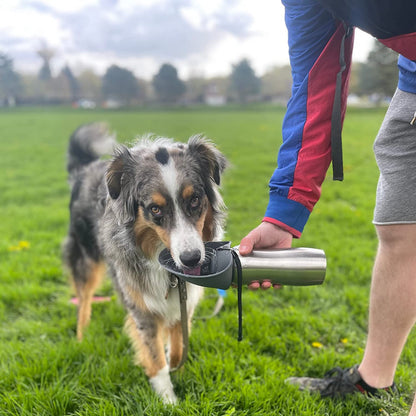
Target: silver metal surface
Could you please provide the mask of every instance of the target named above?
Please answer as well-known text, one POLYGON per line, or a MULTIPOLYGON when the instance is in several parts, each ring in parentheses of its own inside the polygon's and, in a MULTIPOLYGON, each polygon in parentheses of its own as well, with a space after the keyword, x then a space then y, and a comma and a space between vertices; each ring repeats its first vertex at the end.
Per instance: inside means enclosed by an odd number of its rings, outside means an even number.
POLYGON ((238 247, 232 248, 238 253, 242 268, 242 275, 243 283, 246 284, 256 280, 263 280, 268 279, 274 284, 302 286, 322 284, 324 280, 326 271, 326 257, 323 250, 311 248, 294 248, 274 250, 262 250, 254 251, 248 256, 243 256, 239 254, 238 247))

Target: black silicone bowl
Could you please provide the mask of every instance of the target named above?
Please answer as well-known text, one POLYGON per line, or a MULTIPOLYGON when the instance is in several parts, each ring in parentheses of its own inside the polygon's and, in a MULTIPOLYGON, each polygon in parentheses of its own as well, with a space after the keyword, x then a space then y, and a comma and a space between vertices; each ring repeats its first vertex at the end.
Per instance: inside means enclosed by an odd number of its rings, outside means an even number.
POLYGON ((184 273, 184 271, 177 268, 168 249, 164 249, 159 256, 159 264, 169 272, 191 283, 201 286, 222 289, 228 289, 231 284, 233 276, 233 259, 229 241, 224 241, 220 242, 205 242, 206 259, 201 268, 201 275, 192 275, 184 273))

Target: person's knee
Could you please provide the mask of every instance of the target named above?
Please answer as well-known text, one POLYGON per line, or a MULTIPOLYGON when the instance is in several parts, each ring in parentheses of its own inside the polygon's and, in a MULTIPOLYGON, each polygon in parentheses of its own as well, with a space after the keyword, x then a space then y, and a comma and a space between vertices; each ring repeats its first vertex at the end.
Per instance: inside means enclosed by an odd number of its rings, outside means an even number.
POLYGON ((395 225, 377 225, 376 229, 380 244, 380 247, 385 248, 394 252, 395 251, 416 252, 416 224, 399 224, 395 225))

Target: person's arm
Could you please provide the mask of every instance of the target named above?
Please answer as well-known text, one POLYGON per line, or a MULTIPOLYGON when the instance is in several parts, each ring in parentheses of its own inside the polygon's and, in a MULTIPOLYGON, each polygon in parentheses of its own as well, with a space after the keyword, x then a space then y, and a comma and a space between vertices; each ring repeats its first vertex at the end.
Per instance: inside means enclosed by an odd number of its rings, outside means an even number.
MULTIPOLYGON (((339 61, 341 43, 345 30, 342 24, 338 22, 314 0, 283 0, 286 10, 285 18, 289 37, 289 51, 293 82, 291 99, 289 101, 282 129, 283 143, 279 150, 278 167, 273 174, 270 181, 269 203, 263 221, 276 227, 270 227, 262 224, 247 235, 241 242, 243 249, 242 254, 249 254, 252 248, 281 248, 290 247, 293 237, 299 238, 314 206, 320 197, 321 187, 331 160, 331 120, 337 74, 340 68, 339 61)), ((345 42, 345 59, 348 66, 343 75, 342 117, 345 113, 348 81, 352 50, 352 35, 345 42)))

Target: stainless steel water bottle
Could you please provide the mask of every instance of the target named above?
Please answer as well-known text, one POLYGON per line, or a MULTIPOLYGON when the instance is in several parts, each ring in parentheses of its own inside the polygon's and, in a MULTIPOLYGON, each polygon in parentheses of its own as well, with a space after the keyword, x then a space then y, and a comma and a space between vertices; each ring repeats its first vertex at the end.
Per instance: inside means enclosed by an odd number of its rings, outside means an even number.
MULTIPOLYGON (((300 286, 317 285, 322 284, 325 278, 326 270, 326 257, 323 250, 312 248, 293 248, 273 250, 256 250, 246 257, 239 254, 238 247, 232 249, 237 252, 242 268, 242 276, 243 284, 248 284, 253 281, 269 280, 273 284, 300 286)), ((236 277, 234 273, 233 282, 236 283, 236 277)))

